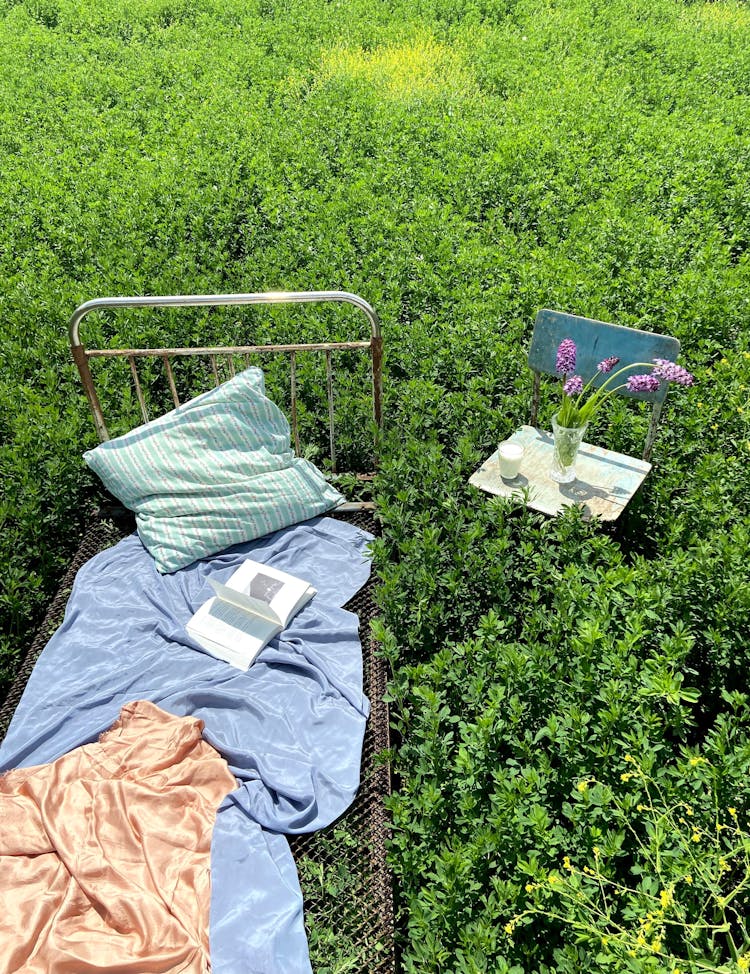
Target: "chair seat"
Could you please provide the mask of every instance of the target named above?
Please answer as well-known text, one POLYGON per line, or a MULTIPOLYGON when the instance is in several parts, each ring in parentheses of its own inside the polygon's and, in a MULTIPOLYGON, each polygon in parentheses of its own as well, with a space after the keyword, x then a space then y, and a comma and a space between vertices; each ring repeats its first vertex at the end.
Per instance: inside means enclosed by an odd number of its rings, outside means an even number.
POLYGON ((583 442, 579 450, 576 465, 576 480, 568 484, 559 484, 551 479, 549 472, 552 464, 553 444, 552 434, 525 424, 509 438, 509 442, 520 444, 525 449, 518 476, 510 482, 500 477, 497 451, 471 476, 469 482, 474 486, 491 494, 508 497, 515 495, 523 498, 528 507, 549 515, 558 515, 566 506, 581 505, 585 519, 595 517, 605 521, 616 521, 651 469, 651 463, 583 442))

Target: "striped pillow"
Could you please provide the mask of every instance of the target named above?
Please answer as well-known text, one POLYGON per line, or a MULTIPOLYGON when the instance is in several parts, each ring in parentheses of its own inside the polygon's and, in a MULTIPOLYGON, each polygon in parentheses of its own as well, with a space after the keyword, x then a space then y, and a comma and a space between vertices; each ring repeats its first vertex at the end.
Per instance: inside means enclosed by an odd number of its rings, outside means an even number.
POLYGON ((119 438, 104 443, 83 455, 86 463, 100 477, 105 487, 135 514, 140 539, 153 556, 160 573, 171 572, 233 544, 252 539, 325 512, 345 500, 310 462, 293 456, 288 422, 279 408, 265 396, 263 372, 252 367, 210 391, 119 438))

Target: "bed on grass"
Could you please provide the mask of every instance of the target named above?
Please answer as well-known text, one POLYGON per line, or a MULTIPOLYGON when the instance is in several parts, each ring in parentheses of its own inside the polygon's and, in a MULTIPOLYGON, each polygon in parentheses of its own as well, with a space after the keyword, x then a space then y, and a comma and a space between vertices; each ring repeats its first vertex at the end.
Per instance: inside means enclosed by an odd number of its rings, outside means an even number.
MULTIPOLYGON (((384 666, 375 653, 369 625, 375 611, 367 545, 378 529, 371 501, 341 502, 301 454, 301 426, 311 423, 309 401, 298 393, 308 357, 323 359, 319 385, 325 392, 329 474, 337 475, 335 368, 337 356, 368 355, 369 412, 377 431, 381 416, 381 348, 378 318, 365 301, 344 292, 96 299, 79 307, 70 322, 71 344, 101 444, 86 460, 132 509, 113 503, 92 521, 0 712, 0 769, 5 770, 5 855, 28 896, 7 891, 5 970, 44 970, 62 942, 77 970, 135 970, 147 960, 153 970, 292 972, 319 968, 386 972, 394 970, 392 888, 385 861, 387 768, 378 757, 389 745, 384 666), (331 302, 356 306, 371 323, 368 340, 172 348, 84 348, 78 326, 90 311, 331 302), (308 579, 319 592, 245 672, 201 650, 184 630, 185 621, 210 594, 208 578, 223 580, 248 556, 308 579), (190 810, 200 804, 180 769, 138 755, 139 739, 155 749, 161 740, 192 739, 184 754, 203 746, 221 759, 234 786, 222 798, 210 838, 210 921, 203 930, 179 895, 188 868, 202 876, 200 861, 178 867, 186 842, 177 833, 189 817, 169 805, 178 790, 190 810), (109 366, 126 361, 142 425, 112 440, 99 391, 120 396, 110 369, 92 370, 93 361, 109 366), (91 849, 103 850, 116 820, 150 852, 136 882, 121 864, 91 862, 91 849), (284 356, 291 366, 287 400, 291 429, 265 394, 264 373, 251 363, 261 356, 284 356), (184 428, 192 445, 206 443, 215 477, 191 467, 184 428), (188 377, 191 397, 203 376, 213 390, 181 403, 181 379, 188 377), (101 783, 99 768, 115 761, 121 777, 101 783), (279 482, 295 493, 294 503, 277 504, 279 482), (63 924, 53 928, 41 904, 45 901, 63 924), (147 932, 155 926, 162 941, 154 954, 147 932), (38 821, 38 831, 30 838, 21 822, 38 821), (148 806, 144 819, 131 810, 140 799, 148 806), (76 929, 83 903, 91 918, 76 929), (80 813, 83 822, 71 836, 71 818, 80 813), (148 774, 138 774, 138 760, 148 761, 148 774), (227 436, 214 435, 217 415, 227 436), (168 499, 177 497, 177 525, 168 499), (165 938, 165 917, 177 932, 165 938)), ((344 478, 351 485, 368 477, 344 478)))

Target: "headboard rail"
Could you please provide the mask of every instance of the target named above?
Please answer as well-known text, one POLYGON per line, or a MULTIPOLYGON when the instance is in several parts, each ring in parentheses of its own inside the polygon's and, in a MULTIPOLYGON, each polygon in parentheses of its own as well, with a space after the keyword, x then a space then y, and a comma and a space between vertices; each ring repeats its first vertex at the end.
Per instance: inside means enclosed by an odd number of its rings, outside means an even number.
POLYGON ((288 355, 290 360, 290 417, 295 453, 299 456, 301 451, 298 410, 297 357, 299 353, 319 353, 325 356, 329 448, 332 472, 337 473, 334 420, 334 385, 333 352, 369 352, 371 360, 373 419, 378 429, 382 426, 382 341, 378 316, 365 300, 348 292, 319 291, 315 292, 265 292, 244 294, 128 297, 99 298, 81 304, 70 319, 69 330, 72 353, 82 381, 100 441, 109 440, 109 432, 89 363, 91 359, 126 359, 129 365, 133 385, 143 421, 148 423, 149 415, 137 362, 143 359, 160 360, 174 405, 179 407, 180 401, 172 363, 179 358, 200 357, 208 359, 215 386, 221 383, 219 362, 231 378, 236 372, 236 359, 248 366, 252 355, 271 353, 288 355), (248 344, 225 346, 138 348, 86 348, 80 340, 79 327, 84 317, 92 311, 110 309, 313 303, 336 302, 352 304, 364 313, 370 324, 369 340, 274 344, 248 344))

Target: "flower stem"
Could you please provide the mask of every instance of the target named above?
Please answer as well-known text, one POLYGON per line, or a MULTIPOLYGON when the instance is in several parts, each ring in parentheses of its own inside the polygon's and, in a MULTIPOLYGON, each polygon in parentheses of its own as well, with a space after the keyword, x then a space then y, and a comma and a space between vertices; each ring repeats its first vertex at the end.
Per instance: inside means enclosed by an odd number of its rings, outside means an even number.
MULTIPOLYGON (((615 387, 608 389, 609 384, 625 372, 637 367, 647 367, 653 369, 655 363, 637 362, 632 362, 612 373, 582 406, 582 399, 593 382, 597 373, 593 375, 578 397, 574 405, 571 403, 574 413, 574 417, 577 421, 575 425, 583 425, 589 421, 600 406, 612 395, 619 390, 626 387, 627 382, 622 383, 615 387)), ((569 398, 563 392, 563 406, 560 411, 561 414, 565 405, 565 400, 569 398)))

